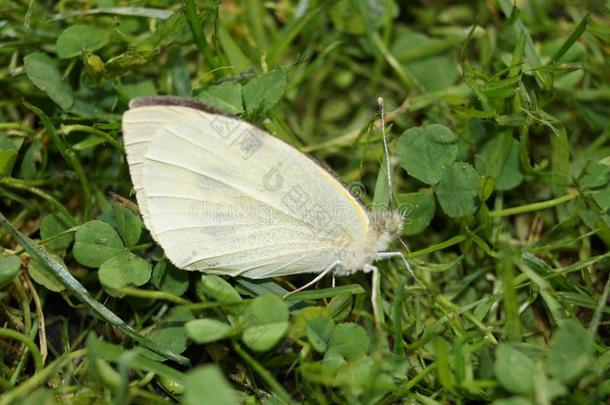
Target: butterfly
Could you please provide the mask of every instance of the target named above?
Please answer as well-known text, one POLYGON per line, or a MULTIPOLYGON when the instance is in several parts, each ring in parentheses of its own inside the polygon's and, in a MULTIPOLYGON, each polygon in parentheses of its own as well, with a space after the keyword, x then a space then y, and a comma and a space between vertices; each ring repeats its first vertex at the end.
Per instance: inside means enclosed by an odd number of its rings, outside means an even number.
POLYGON ((309 286, 330 272, 334 275, 347 275, 359 271, 376 273, 375 260, 398 256, 409 266, 401 252, 386 252, 390 242, 402 227, 402 217, 395 211, 367 211, 342 183, 312 159, 287 143, 239 118, 224 113, 191 99, 169 96, 142 97, 131 101, 129 110, 123 114, 122 126, 127 160, 143 222, 170 261, 180 269, 255 279, 304 273, 316 273, 317 277, 302 288, 309 286))

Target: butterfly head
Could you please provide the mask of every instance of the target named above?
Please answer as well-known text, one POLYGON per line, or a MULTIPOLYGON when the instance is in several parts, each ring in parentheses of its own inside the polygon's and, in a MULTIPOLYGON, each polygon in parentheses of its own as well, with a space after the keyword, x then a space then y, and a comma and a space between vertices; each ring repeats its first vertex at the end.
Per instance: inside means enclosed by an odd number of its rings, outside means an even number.
POLYGON ((400 234, 403 228, 403 216, 397 211, 379 211, 370 213, 371 224, 372 226, 372 231, 378 233, 379 235, 386 234, 391 238, 400 234))
POLYGON ((338 274, 348 274, 363 269, 371 264, 377 257, 377 253, 384 251, 388 248, 389 243, 401 232, 403 224, 402 216, 396 211, 375 211, 368 213, 370 222, 370 227, 368 232, 361 238, 353 241, 343 247, 339 254, 339 259, 342 264, 342 270, 338 271, 338 274))

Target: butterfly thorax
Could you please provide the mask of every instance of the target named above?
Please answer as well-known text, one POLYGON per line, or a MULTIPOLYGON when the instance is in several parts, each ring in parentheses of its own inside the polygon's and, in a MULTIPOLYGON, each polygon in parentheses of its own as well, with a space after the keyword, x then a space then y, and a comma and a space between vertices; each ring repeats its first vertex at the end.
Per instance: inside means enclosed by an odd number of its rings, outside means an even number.
POLYGON ((337 267, 336 274, 341 275, 345 275, 353 273, 362 269, 372 264, 377 259, 377 253, 387 250, 389 244, 402 229, 403 221, 399 213, 395 211, 377 211, 373 212, 369 212, 370 226, 368 232, 361 238, 351 241, 343 246, 338 254, 341 265, 337 267))

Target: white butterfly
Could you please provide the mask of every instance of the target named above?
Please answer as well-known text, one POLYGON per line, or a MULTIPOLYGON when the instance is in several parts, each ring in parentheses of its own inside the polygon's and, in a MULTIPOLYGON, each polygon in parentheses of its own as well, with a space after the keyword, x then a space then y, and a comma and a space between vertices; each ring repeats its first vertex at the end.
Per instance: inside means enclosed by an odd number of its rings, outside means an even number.
POLYGON ((309 286, 334 269, 334 274, 343 275, 362 270, 366 272, 377 269, 372 264, 376 259, 399 256, 408 264, 400 252, 385 252, 394 234, 402 227, 401 217, 395 212, 367 212, 360 202, 335 178, 303 153, 266 132, 238 118, 226 115, 192 100, 176 97, 149 97, 133 100, 123 118, 123 131, 128 163, 144 223, 171 262, 179 268, 223 275, 240 276, 256 279, 301 273, 319 273, 309 286))

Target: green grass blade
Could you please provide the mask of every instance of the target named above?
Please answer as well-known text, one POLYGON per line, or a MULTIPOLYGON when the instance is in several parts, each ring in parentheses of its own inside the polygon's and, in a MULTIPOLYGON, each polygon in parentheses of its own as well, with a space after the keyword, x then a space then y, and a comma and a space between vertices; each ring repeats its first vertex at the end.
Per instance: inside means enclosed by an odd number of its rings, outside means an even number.
POLYGON ((72 275, 63 265, 53 258, 50 254, 34 241, 14 228, 1 212, 0 215, 0 224, 4 226, 18 243, 38 262, 56 276, 60 282, 80 300, 84 303, 103 319, 122 331, 137 342, 168 359, 173 360, 181 364, 187 365, 191 362, 185 357, 159 347, 153 342, 141 335, 134 329, 128 325, 119 317, 95 299, 72 275))
POLYGON ((505 327, 507 339, 513 341, 521 341, 521 330, 519 312, 519 306, 514 280, 514 267, 511 258, 514 255, 508 247, 504 246, 501 250, 501 258, 498 267, 499 277, 502 281, 504 309, 506 320, 505 327))
POLYGON ((316 300, 330 298, 343 294, 361 294, 365 292, 364 288, 357 284, 351 284, 349 285, 341 286, 330 288, 320 289, 316 289, 301 291, 286 297, 286 301, 290 302, 312 300, 316 300))
POLYGON ((590 20, 591 13, 589 13, 582 19, 566 40, 553 56, 548 64, 553 64, 558 62, 559 60, 572 46, 582 35, 585 31, 590 20))
MULTIPOLYGON (((154 372, 155 374, 169 378, 179 383, 184 383, 185 377, 183 373, 171 367, 148 358, 136 353, 132 353, 127 364, 131 368, 148 372, 154 372)), ((130 352, 120 346, 109 343, 91 333, 87 339, 87 347, 96 357, 104 359, 108 361, 119 362, 125 358, 125 354, 130 352)))
MULTIPOLYGON (((537 68, 543 65, 535 45, 526 27, 522 21, 517 15, 513 13, 516 6, 509 0, 499 0, 500 7, 505 16, 508 18, 514 15, 515 20, 514 22, 516 30, 521 31, 525 34, 525 55, 528 61, 533 68, 537 68)), ((535 70, 535 75, 545 89, 550 89, 552 82, 551 76, 547 73, 539 70, 535 70)))
POLYGON ((74 169, 78 176, 83 192, 83 215, 86 219, 90 218, 92 206, 92 195, 88 180, 83 167, 77 155, 56 131, 54 126, 48 116, 40 109, 25 101, 22 103, 38 116, 43 123, 49 135, 58 151, 66 162, 74 169))
POLYGON ((203 25, 197 12, 195 0, 184 0, 184 12, 193 36, 195 43, 207 62, 209 68, 213 71, 218 67, 217 61, 208 43, 204 32, 202 26, 203 25))

